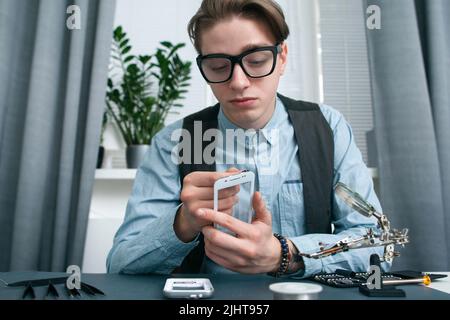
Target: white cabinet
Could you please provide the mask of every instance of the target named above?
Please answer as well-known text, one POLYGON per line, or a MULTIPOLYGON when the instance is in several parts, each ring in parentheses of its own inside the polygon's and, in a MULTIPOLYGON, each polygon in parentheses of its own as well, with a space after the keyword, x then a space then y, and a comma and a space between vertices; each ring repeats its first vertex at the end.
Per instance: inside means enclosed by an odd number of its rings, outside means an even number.
POLYGON ((127 202, 132 189, 134 179, 136 174, 136 170, 130 169, 98 169, 96 174, 91 203, 87 230, 82 271, 86 273, 106 273, 106 258, 112 246, 115 233, 123 221, 127 202))

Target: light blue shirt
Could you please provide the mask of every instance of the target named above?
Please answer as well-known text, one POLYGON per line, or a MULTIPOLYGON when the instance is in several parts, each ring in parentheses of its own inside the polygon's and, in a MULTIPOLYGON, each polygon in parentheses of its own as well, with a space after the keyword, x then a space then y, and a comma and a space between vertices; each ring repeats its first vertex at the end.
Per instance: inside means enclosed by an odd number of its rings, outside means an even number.
MULTIPOLYGON (((301 252, 312 253, 319 251, 320 243, 333 243, 349 236, 356 238, 366 233, 367 228, 377 228, 376 218, 366 218, 350 208, 335 195, 333 202, 333 212, 332 221, 334 228, 333 234, 305 234, 305 216, 300 166, 297 153, 301 153, 294 137, 294 130, 282 102, 277 98, 275 111, 271 119, 265 127, 259 131, 247 134, 245 140, 239 139, 235 135, 236 150, 244 140, 245 160, 236 162, 235 154, 230 155, 229 148, 218 146, 216 150, 216 171, 224 171, 231 167, 250 170, 255 173, 255 190, 260 191, 272 215, 272 230, 289 238, 301 252)), ((180 203, 180 195, 181 187, 178 166, 172 159, 172 153, 177 153, 182 119, 162 129, 153 139, 151 147, 137 173, 131 196, 128 203, 124 222, 116 233, 113 246, 107 258, 107 272, 138 273, 158 273, 167 274, 180 265, 186 255, 198 244, 197 240, 185 243, 178 239, 173 230, 173 222, 180 203)), ((320 109, 333 131, 335 148, 334 155, 334 175, 333 184, 343 182, 369 202, 381 213, 380 203, 374 191, 372 178, 355 143, 351 128, 342 115, 336 110, 326 105, 320 105, 320 109)), ((301 278, 308 277, 321 272, 332 272, 339 268, 356 271, 368 271, 370 254, 376 253, 382 256, 383 248, 374 248, 356 249, 319 259, 304 258, 305 269, 290 276, 301 278)), ((230 130, 239 129, 220 111, 218 117, 218 126, 224 138, 230 130)), ((206 257, 203 272, 208 273, 232 273, 206 257)), ((382 263, 383 269, 389 269, 388 263, 382 263)))

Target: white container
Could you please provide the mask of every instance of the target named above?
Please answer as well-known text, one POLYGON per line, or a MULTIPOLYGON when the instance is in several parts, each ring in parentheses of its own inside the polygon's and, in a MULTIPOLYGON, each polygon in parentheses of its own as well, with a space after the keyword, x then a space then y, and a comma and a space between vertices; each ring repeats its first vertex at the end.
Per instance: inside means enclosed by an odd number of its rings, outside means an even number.
POLYGON ((274 300, 313 300, 318 299, 319 294, 322 290, 322 286, 315 284, 304 283, 296 282, 280 282, 269 285, 269 289, 273 292, 274 296, 274 300))

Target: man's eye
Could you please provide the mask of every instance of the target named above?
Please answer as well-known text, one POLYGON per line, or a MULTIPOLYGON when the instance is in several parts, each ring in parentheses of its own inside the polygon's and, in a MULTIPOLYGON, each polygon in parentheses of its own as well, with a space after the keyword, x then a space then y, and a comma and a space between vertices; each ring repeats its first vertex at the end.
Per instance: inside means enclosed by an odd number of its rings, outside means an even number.
POLYGON ((226 70, 228 66, 226 65, 222 65, 224 66, 217 66, 211 67, 212 70, 216 72, 224 71, 226 70))
POLYGON ((251 60, 247 62, 249 64, 253 66, 258 66, 266 63, 267 61, 267 59, 263 59, 265 60, 251 60))

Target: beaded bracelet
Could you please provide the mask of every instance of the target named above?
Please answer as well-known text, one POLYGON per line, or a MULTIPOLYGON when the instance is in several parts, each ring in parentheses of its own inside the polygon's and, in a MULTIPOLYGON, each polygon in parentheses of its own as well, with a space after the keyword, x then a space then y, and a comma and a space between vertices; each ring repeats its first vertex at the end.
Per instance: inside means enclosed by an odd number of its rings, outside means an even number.
POLYGON ((281 261, 280 265, 277 271, 278 272, 269 272, 268 274, 271 276, 278 277, 286 273, 288 269, 291 256, 290 253, 288 244, 286 238, 274 232, 274 236, 280 241, 281 247, 281 255, 282 253, 281 261))

